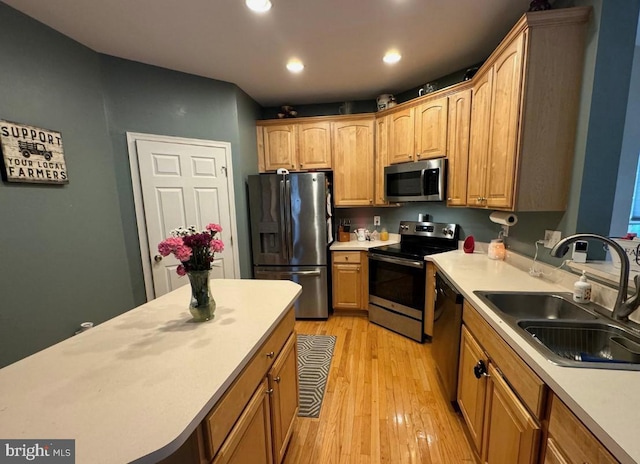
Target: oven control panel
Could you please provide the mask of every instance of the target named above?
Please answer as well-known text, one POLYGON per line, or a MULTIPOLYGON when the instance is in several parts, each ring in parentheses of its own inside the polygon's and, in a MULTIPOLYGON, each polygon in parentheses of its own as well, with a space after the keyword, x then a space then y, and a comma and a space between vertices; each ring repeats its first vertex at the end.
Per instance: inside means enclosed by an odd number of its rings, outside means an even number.
POLYGON ((401 221, 400 226, 400 235, 409 235, 456 240, 459 234, 458 231, 459 226, 455 224, 410 221, 401 221))

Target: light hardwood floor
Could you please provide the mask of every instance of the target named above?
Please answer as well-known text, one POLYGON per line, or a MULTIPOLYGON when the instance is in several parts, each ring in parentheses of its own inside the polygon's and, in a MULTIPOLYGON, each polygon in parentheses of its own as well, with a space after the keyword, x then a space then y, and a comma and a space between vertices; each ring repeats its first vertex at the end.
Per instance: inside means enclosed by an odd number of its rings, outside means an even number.
POLYGON ((320 334, 337 336, 329 377, 319 418, 297 418, 292 438, 284 460, 284 464, 349 463, 454 463, 475 462, 462 428, 462 420, 444 397, 437 379, 428 343, 420 344, 371 323, 365 317, 351 316, 332 316, 326 321, 296 321, 295 330, 300 334, 320 334))

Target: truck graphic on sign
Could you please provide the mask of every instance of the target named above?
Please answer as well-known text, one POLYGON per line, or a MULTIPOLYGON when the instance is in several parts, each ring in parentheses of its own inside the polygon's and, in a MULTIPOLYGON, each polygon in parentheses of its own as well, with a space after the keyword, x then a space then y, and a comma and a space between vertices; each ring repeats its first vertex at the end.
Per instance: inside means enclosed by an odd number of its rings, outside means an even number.
POLYGON ((28 158, 32 155, 40 155, 44 157, 47 161, 51 160, 52 156, 51 151, 46 150, 46 148, 43 144, 39 143, 30 142, 22 141, 18 141, 18 145, 21 153, 25 158, 28 158))

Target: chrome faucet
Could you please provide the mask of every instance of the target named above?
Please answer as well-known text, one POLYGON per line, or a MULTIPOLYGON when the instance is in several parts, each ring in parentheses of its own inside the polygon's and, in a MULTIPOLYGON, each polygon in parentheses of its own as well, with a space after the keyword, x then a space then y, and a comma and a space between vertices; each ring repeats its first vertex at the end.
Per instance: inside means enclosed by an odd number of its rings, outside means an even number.
POLYGON ((621 264, 620 279, 617 298, 614 306, 612 315, 614 319, 622 321, 628 321, 629 315, 635 311, 640 305, 640 275, 634 276, 635 288, 635 293, 628 299, 629 262, 627 254, 621 246, 614 241, 607 237, 590 233, 580 233, 569 236, 561 240, 550 250, 550 254, 555 257, 561 257, 565 255, 569 249, 569 245, 580 240, 597 240, 606 244, 618 254, 621 264))

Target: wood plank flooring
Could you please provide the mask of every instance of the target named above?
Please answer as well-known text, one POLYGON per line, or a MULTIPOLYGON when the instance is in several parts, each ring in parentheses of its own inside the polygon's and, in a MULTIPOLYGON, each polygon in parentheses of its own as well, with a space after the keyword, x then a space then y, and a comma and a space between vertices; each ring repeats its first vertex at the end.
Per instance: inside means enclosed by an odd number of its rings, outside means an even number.
POLYGON ((462 419, 444 398, 430 354, 430 343, 420 344, 369 322, 366 317, 334 315, 326 321, 296 321, 295 330, 301 334, 336 335, 337 339, 322 407, 319 418, 297 418, 293 434, 284 460, 284 464, 347 463, 473 463, 474 458, 462 428, 462 419))

